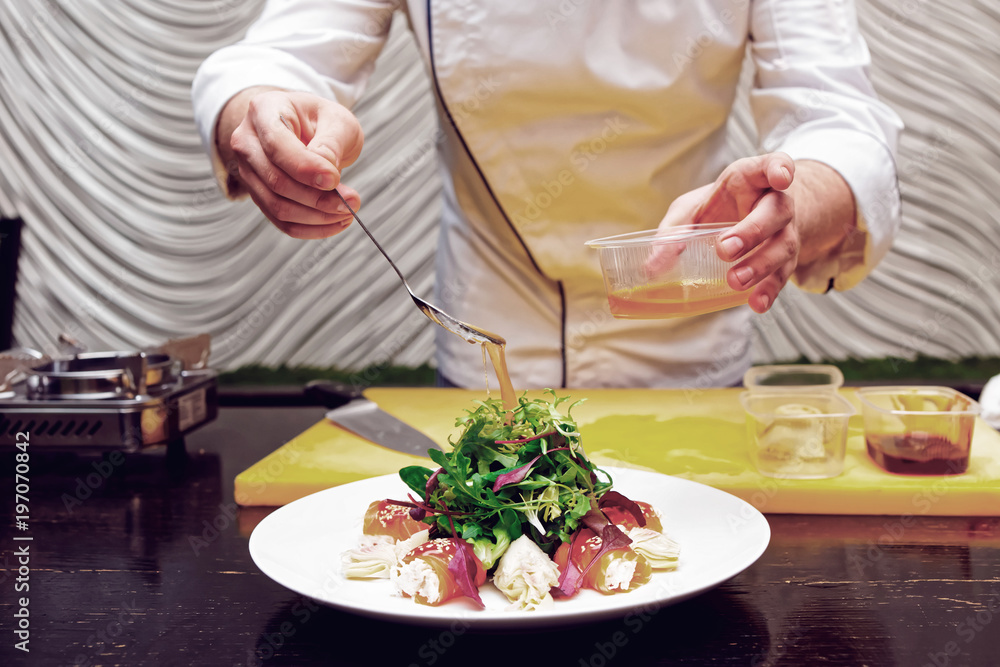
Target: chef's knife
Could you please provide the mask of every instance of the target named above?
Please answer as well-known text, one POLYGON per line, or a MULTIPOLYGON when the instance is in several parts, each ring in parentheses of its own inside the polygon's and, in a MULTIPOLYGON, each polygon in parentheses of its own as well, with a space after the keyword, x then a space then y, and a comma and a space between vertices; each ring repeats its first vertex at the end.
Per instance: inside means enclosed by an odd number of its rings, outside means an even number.
POLYGON ((360 388, 334 381, 319 380, 308 383, 305 388, 306 395, 320 404, 332 409, 326 413, 326 418, 344 428, 377 444, 405 453, 426 457, 429 448, 440 449, 437 443, 421 432, 383 410, 375 403, 364 397, 360 388))

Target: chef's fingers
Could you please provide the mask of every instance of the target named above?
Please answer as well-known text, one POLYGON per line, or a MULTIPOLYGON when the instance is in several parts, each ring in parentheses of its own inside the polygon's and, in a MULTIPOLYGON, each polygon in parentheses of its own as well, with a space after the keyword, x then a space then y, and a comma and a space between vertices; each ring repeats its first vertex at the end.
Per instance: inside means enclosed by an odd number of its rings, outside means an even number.
POLYGON ((761 197, 769 190, 783 190, 788 188, 793 180, 795 167, 794 162, 786 153, 771 153, 738 160, 729 165, 715 181, 710 193, 694 214, 695 220, 701 222, 739 221, 752 211, 761 197))
MULTIPOLYGON (((670 228, 693 223, 693 214, 713 185, 708 184, 680 196, 672 202, 658 226, 658 233, 665 234, 670 233, 670 228)), ((651 280, 673 268, 678 258, 685 248, 684 244, 667 244, 663 245, 654 245, 645 263, 644 267, 647 278, 651 280)))
POLYGON ((240 162, 240 176, 251 197, 267 218, 278 228, 293 238, 308 239, 326 238, 340 232, 349 225, 353 218, 349 212, 341 213, 328 213, 306 206, 277 194, 265 184, 249 165, 240 162))
MULTIPOLYGON (((339 173, 357 160, 363 147, 364 137, 360 124, 354 115, 339 103, 323 100, 316 109, 315 126, 308 134, 302 135, 310 152, 324 159, 336 167, 339 182, 339 173)), ((324 190, 330 179, 323 182, 317 181, 317 186, 324 190)), ((320 179, 324 178, 321 174, 320 179)))
MULTIPOLYGON (((769 189, 758 201, 753 209, 740 221, 722 235, 717 246, 717 255, 724 261, 733 261, 742 257, 761 244, 775 236, 792 222, 794 214, 794 203, 792 197, 785 193, 769 189)), ((795 233, 794 238, 796 256, 798 249, 798 237, 795 233)))
POLYGON ((320 225, 293 223, 271 220, 272 224, 285 234, 290 237, 302 240, 316 240, 328 238, 340 233, 345 229, 348 223, 340 224, 320 225))
POLYGON ((654 281, 660 276, 671 271, 686 248, 686 244, 679 242, 653 246, 647 259, 644 266, 645 274, 647 280, 654 281))
POLYGON ((787 154, 780 152, 776 152, 761 156, 763 159, 763 169, 767 176, 768 183, 770 187, 776 190, 785 190, 790 186, 794 178, 795 168, 794 160, 787 154))
MULTIPOLYGON (((336 193, 304 185, 289 176, 285 171, 269 160, 262 146, 255 144, 253 137, 245 137, 241 135, 239 141, 233 143, 234 150, 237 154, 239 164, 253 171, 259 183, 281 198, 293 201, 322 212, 339 215, 350 214, 336 193)), ((353 205, 360 199, 354 191, 355 200, 349 202, 353 205)))
POLYGON ((298 116, 298 112, 291 102, 289 94, 282 92, 273 92, 259 94, 250 100, 245 121, 233 134, 231 146, 240 155, 248 150, 244 143, 252 144, 255 137, 267 161, 278 169, 259 174, 268 185, 276 184, 285 176, 303 185, 326 190, 336 187, 340 179, 339 169, 328 160, 307 149, 301 134, 305 124, 298 116), (244 124, 248 126, 244 132, 244 124))
POLYGON ((735 160, 720 175, 716 182, 728 182, 730 191, 738 191, 751 189, 758 190, 774 189, 783 190, 790 186, 794 176, 795 165, 791 157, 781 151, 735 160))
POLYGON ((783 289, 795 268, 796 262, 790 261, 783 265, 777 270, 766 277, 755 286, 748 299, 748 305, 757 313, 767 312, 774 304, 781 290, 783 289))
POLYGON ((707 184, 677 197, 670 205, 666 213, 658 226, 659 231, 664 231, 668 228, 683 225, 689 225, 694 223, 694 214, 713 188, 713 184, 707 184))
POLYGON ((252 124, 267 158, 291 178, 303 185, 327 191, 339 185, 342 169, 355 161, 360 153, 364 137, 356 119, 348 110, 335 102, 304 93, 291 93, 275 92, 262 94, 252 98, 246 117, 252 124))
MULTIPOLYGON (((800 241, 797 228, 793 225, 787 224, 765 240, 750 254, 727 271, 727 282, 733 289, 744 290, 760 284, 771 276, 777 276, 779 280, 779 288, 784 285, 797 263, 800 247, 800 241)), ((776 291, 771 296, 776 296, 776 291)))

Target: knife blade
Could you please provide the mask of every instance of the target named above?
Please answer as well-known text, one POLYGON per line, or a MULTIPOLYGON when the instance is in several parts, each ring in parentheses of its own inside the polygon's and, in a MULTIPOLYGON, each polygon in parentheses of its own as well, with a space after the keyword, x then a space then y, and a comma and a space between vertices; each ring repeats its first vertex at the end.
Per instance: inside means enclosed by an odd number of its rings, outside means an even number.
POLYGON ((307 383, 305 390, 306 395, 325 407, 332 408, 325 415, 327 419, 365 439, 400 452, 426 457, 428 449, 442 449, 435 441, 413 427, 383 410, 374 402, 364 397, 361 389, 350 385, 328 380, 320 380, 307 383))

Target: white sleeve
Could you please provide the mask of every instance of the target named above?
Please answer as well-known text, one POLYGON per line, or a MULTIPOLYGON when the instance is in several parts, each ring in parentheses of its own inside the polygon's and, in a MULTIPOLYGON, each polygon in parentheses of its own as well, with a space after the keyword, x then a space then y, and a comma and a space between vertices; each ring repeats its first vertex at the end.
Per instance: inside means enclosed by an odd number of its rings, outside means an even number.
POLYGON ((815 160, 829 165, 843 177, 855 196, 858 233, 850 235, 836 255, 798 270, 794 278, 802 288, 812 291, 825 291, 832 278, 835 289, 847 289, 859 283, 887 253, 901 222, 900 202, 895 163, 897 140, 903 124, 895 112, 877 99, 868 77, 870 57, 866 44, 859 33, 853 0, 758 0, 753 3, 751 17, 751 54, 757 70, 751 101, 763 151, 786 151, 793 159, 815 160))
POLYGON ((195 120, 205 148, 219 168, 214 142, 216 121, 223 107, 238 92, 253 86, 271 86, 312 93, 335 100, 350 108, 361 95, 374 66, 374 62, 387 39, 398 0, 268 0, 262 13, 240 42, 219 49, 201 64, 192 83, 192 98, 195 120))

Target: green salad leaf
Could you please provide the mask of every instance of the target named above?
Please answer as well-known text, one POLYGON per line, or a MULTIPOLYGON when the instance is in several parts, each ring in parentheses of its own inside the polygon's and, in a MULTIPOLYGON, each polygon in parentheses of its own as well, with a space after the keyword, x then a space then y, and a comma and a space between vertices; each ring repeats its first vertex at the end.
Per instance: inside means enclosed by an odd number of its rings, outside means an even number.
POLYGON ((535 399, 520 397, 516 408, 508 413, 499 398, 480 401, 455 423, 463 429, 448 453, 432 450, 428 453, 439 469, 435 471, 419 466, 404 467, 398 474, 414 493, 411 515, 431 525, 432 535, 457 536, 468 542, 487 570, 492 568, 512 542, 525 533, 550 555, 563 542, 569 542, 589 511, 596 510, 601 496, 613 486, 609 476, 588 460, 580 444, 580 434, 570 412, 581 400, 565 406, 565 414, 560 408, 570 400, 547 389, 550 398, 535 399))

